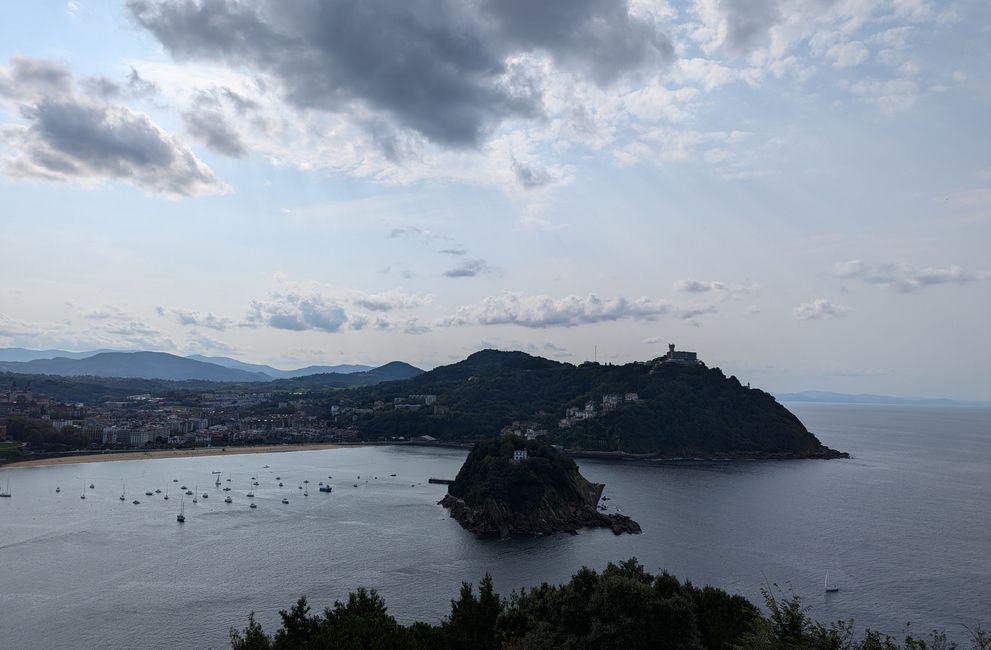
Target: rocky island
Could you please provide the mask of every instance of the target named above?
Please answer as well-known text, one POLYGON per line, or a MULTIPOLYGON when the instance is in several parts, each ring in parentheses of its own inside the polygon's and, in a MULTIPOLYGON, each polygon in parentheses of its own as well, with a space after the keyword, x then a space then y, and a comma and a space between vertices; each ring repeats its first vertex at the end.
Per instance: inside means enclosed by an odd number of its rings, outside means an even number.
POLYGON ((618 514, 604 514, 597 509, 604 485, 589 482, 580 474, 575 462, 546 443, 525 440, 519 436, 507 435, 477 443, 469 454, 447 494, 440 502, 464 528, 482 537, 508 538, 514 535, 545 535, 560 532, 577 533, 578 529, 588 527, 603 527, 611 529, 615 534, 641 532, 640 525, 628 517, 618 514))

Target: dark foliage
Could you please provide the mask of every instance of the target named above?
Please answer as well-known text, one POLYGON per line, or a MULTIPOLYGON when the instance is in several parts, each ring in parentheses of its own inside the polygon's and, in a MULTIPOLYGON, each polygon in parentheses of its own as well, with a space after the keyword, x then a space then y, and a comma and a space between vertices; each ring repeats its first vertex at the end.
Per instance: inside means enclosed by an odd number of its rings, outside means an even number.
MULTIPOLYGON (((697 588, 664 572, 653 576, 633 559, 608 566, 600 573, 584 567, 562 586, 545 584, 501 598, 493 591, 491 576, 483 577, 477 595, 470 584, 464 584, 448 618, 437 626, 420 622, 404 627, 388 615, 383 601, 375 592, 359 589, 344 603, 338 602, 321 615, 310 615, 306 599, 302 597, 290 611, 281 611, 282 627, 270 638, 251 615, 244 631, 230 630, 234 650, 395 648, 401 650, 434 648, 450 650, 541 649, 545 648, 633 650, 651 648, 678 650, 951 650, 957 647, 936 631, 927 640, 907 635, 902 643, 870 630, 856 639, 850 623, 836 623, 827 627, 810 619, 798 598, 784 599, 765 592, 768 613, 764 615, 747 600, 712 587, 697 588)), ((991 636, 979 629, 971 632, 971 650, 991 650, 991 636)))

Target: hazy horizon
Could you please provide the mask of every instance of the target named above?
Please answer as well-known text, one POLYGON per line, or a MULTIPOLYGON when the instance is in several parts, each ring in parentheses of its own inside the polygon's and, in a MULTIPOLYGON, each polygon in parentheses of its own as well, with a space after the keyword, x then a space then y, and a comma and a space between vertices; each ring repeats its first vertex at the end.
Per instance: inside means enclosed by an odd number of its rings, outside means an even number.
POLYGON ((425 369, 462 359, 480 348, 516 349, 562 361, 625 362, 661 356, 669 342, 768 392, 828 391, 991 401, 991 168, 987 122, 991 101, 990 5, 982 2, 755 0, 584 2, 302 2, 72 2, 7 3, 0 10, 0 190, 4 199, 0 347, 78 350, 117 348, 222 356, 281 368, 404 361, 425 369))

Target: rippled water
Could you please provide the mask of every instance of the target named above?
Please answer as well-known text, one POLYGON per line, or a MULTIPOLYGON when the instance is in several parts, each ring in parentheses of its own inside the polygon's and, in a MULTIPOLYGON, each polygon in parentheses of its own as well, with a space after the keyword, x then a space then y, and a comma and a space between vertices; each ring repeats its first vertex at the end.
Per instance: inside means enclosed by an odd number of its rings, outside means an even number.
POLYGON ((428 476, 454 477, 465 454, 424 448, 368 448, 275 454, 121 462, 0 470, 0 481, 10 479, 13 498, 0 500, 0 647, 226 647, 229 626, 242 627, 252 609, 270 632, 275 628, 277 612, 305 593, 316 611, 360 585, 377 588, 399 620, 440 620, 462 580, 476 581, 488 570, 502 593, 544 581, 563 581, 584 564, 600 569, 606 562, 635 556, 651 570, 664 569, 698 584, 710 583, 758 600, 761 585, 774 582, 803 596, 819 619, 854 618, 857 623, 899 634, 908 620, 914 628, 945 627, 952 636, 962 636, 962 624, 991 624, 991 411, 928 408, 788 405, 826 444, 855 454, 849 461, 630 464, 581 461, 582 471, 591 480, 605 483, 609 502, 642 523, 644 535, 616 537, 606 530, 506 542, 478 540, 465 532, 436 504, 446 488, 427 484, 428 476), (175 522, 182 483, 211 495, 193 505, 186 496, 186 524, 175 522), (224 504, 225 493, 213 485, 212 471, 221 471, 235 502, 224 504), (824 595, 821 582, 827 568, 840 593, 824 595), (251 476, 258 476, 254 511, 246 497, 251 476), (169 486, 170 500, 143 494, 169 486), (316 492, 318 480, 335 486, 331 495, 316 492), (128 500, 117 500, 125 480, 128 500), (308 478, 309 497, 297 487, 308 478))

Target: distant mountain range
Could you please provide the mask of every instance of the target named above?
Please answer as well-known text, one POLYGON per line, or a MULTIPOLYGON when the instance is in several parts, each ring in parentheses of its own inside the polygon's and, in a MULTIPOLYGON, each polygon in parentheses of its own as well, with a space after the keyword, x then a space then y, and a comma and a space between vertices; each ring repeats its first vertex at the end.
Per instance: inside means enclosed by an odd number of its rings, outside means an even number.
POLYGON ((778 401, 789 402, 832 403, 839 404, 890 405, 950 406, 972 407, 991 406, 990 402, 962 401, 939 398, 912 398, 867 394, 848 394, 826 391, 801 391, 803 392, 775 394, 778 401))
POLYGON ((352 385, 366 383, 373 377, 378 381, 409 378, 423 371, 404 363, 394 362, 378 368, 364 365, 350 364, 331 366, 313 366, 292 370, 280 370, 266 365, 245 363, 228 357, 208 357, 197 355, 183 357, 166 353, 141 351, 136 352, 100 351, 71 353, 59 350, 29 350, 21 348, 0 348, 0 370, 14 373, 76 377, 82 376, 156 379, 177 381, 192 380, 223 382, 263 382, 321 375, 327 383, 352 385), (353 375, 363 375, 349 379, 335 380, 327 375, 353 375))
POLYGON ((209 357, 201 355, 191 355, 187 358, 250 372, 259 372, 274 378, 292 378, 318 374, 332 373, 337 374, 346 374, 371 371, 373 366, 358 364, 322 365, 314 365, 292 370, 281 370, 267 365, 246 363, 229 357, 209 357))

